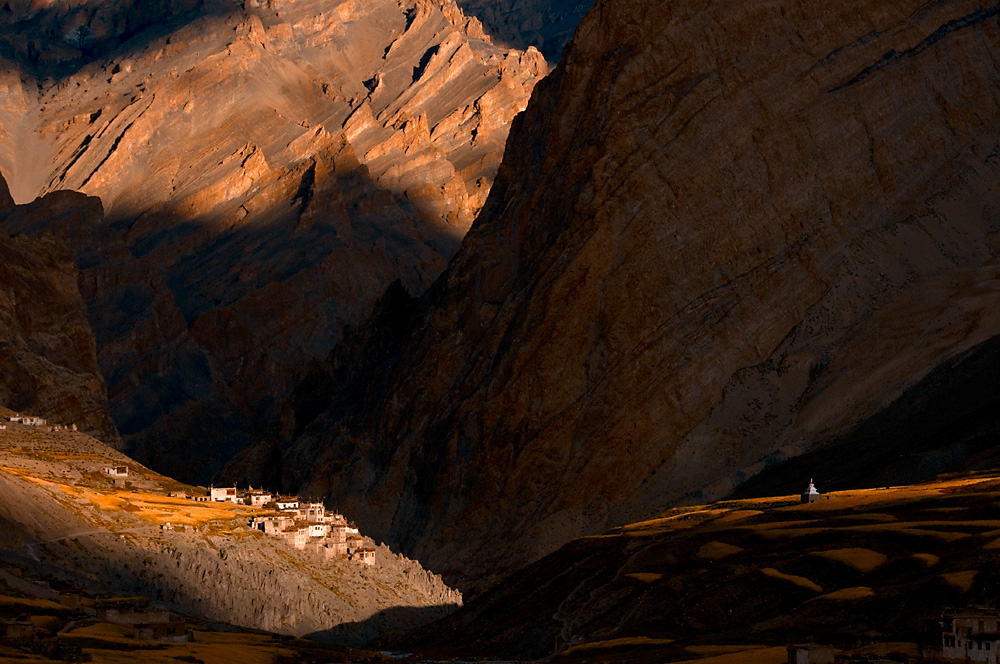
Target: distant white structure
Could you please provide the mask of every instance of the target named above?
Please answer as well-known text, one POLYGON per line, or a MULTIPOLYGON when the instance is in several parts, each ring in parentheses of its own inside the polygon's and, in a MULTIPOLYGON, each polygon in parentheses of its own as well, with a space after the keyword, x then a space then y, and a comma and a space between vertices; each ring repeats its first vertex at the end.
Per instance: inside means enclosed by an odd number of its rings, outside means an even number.
POLYGON ((329 524, 323 523, 310 523, 309 528, 309 537, 325 537, 329 534, 330 530, 329 524))
POLYGON ((212 502, 238 502, 237 487, 210 487, 210 498, 212 502))
POLYGON ((325 519, 325 505, 320 502, 318 503, 307 503, 301 504, 298 508, 299 516, 309 522, 323 522, 325 519))
POLYGON ((297 497, 291 498, 285 497, 281 497, 277 499, 276 503, 279 510, 284 510, 297 509, 299 506, 299 501, 297 497))
POLYGON ((129 470, 127 466, 116 466, 114 467, 104 467, 103 470, 104 473, 112 477, 128 477, 129 473, 129 470))
POLYGON ((40 417, 32 416, 24 416, 17 414, 8 417, 7 420, 14 423, 19 423, 31 426, 43 426, 47 424, 46 420, 40 417))
POLYGON ((821 495, 816 488, 811 477, 808 488, 801 496, 801 503, 812 503, 820 500, 821 495))
POLYGON ((942 646, 942 658, 953 662, 981 662, 987 664, 998 664, 998 648, 1000 644, 1000 611, 993 609, 970 609, 951 613, 943 617, 942 646))
POLYGON ((375 565, 375 550, 369 548, 357 549, 351 556, 351 559, 361 562, 367 565, 375 565))
POLYGON ((255 507, 261 507, 272 501, 273 497, 271 493, 260 490, 249 490, 249 496, 251 500, 251 505, 255 507))

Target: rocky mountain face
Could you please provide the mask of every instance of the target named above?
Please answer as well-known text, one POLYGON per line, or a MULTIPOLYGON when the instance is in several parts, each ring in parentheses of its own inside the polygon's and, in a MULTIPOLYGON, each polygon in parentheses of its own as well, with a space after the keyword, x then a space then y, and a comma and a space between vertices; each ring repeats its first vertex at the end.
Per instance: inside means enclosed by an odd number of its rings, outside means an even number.
POLYGON ((100 211, 100 202, 78 194, 48 196, 30 205, 15 206, 0 176, 0 404, 18 412, 39 416, 63 425, 77 424, 79 428, 112 444, 120 443, 109 409, 105 384, 99 371, 94 337, 88 322, 86 306, 78 285, 78 271, 71 253, 62 240, 50 236, 34 239, 18 234, 11 237, 7 232, 17 221, 39 215, 71 217, 74 223, 89 224, 100 211))
POLYGON ((941 2, 840 0, 820 5, 676 2, 667 7, 629 0, 601 0, 583 21, 557 70, 537 87, 527 111, 515 120, 506 154, 488 201, 453 262, 421 307, 401 299, 355 340, 368 365, 349 362, 350 347, 332 356, 327 374, 354 381, 329 395, 325 410, 294 443, 267 455, 272 470, 280 459, 285 482, 352 507, 366 530, 389 539, 474 591, 575 536, 596 532, 678 502, 721 498, 767 466, 834 443, 954 359, 1000 334, 996 300, 1000 279, 1000 127, 997 8, 963 0, 941 2))
POLYGON ((575 28, 594 4, 593 0, 501 0, 456 0, 464 13, 478 18, 486 31, 498 43, 503 43, 519 48, 534 46, 540 50, 549 62, 556 63, 567 43, 572 39, 575 28))
POLYGON ((18 202, 64 188, 100 197, 106 214, 100 235, 73 249, 88 284, 84 289, 116 423, 131 451, 141 460, 179 477, 201 481, 273 423, 292 388, 335 345, 345 325, 359 322, 391 281, 400 280, 412 293, 422 292, 443 270, 488 194, 513 116, 525 107, 532 88, 548 69, 541 53, 494 47, 476 19, 465 17, 452 0, 389 1, 249 0, 243 3, 171 0, 161 3, 12 2, 5 5, 0 50, 6 60, 0 79, 0 165, 18 202))

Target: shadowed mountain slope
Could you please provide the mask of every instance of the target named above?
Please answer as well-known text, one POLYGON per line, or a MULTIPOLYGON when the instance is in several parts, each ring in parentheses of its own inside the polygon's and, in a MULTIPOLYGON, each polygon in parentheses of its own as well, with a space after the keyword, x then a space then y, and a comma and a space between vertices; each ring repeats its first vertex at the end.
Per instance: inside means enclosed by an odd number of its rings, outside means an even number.
POLYGON ((846 0, 820 5, 677 2, 668 7, 627 0, 603 0, 586 16, 557 70, 536 89, 527 111, 515 121, 502 166, 487 204, 424 308, 394 325, 406 343, 375 344, 371 371, 354 371, 334 357, 330 372, 356 379, 282 456, 285 482, 353 506, 365 527, 478 589, 573 537, 602 530, 677 502, 721 498, 764 467, 831 443, 855 424, 879 412, 937 367, 1000 334, 997 309, 1000 189, 1000 123, 997 6, 954 0, 928 5, 911 0, 878 4, 846 0))
POLYGON ((506 0, 499 2, 492 0, 457 0, 459 5, 466 14, 477 17, 482 23, 486 32, 493 37, 494 41, 522 49, 531 46, 537 47, 550 62, 557 62, 566 44, 571 40, 574 30, 594 3, 593 0, 506 0))
POLYGON ((63 241, 51 236, 34 239, 17 233, 12 238, 8 233, 17 222, 36 217, 61 217, 84 227, 100 217, 100 200, 68 192, 50 195, 29 205, 15 206, 0 174, 0 404, 23 414, 43 417, 52 423, 68 426, 76 423, 80 429, 113 445, 121 444, 108 407, 106 387, 98 368, 96 346, 78 284, 79 274, 71 253, 63 241))
POLYGON ((363 320, 375 299, 397 278, 419 293, 442 272, 487 195, 501 157, 511 117, 523 109, 534 84, 547 70, 538 51, 519 52, 493 46, 476 19, 465 17, 451 0, 197 2, 178 0, 152 4, 64 1, 45 6, 14 2, 3 16, 6 62, 0 70, 0 163, 17 201, 55 190, 74 189, 103 200, 107 233, 88 247, 73 247, 82 270, 107 267, 85 292, 116 422, 132 454, 161 471, 200 482, 275 421, 281 404, 300 377, 329 353, 345 325, 363 320), (114 245, 117 259, 109 262, 106 248, 114 245))

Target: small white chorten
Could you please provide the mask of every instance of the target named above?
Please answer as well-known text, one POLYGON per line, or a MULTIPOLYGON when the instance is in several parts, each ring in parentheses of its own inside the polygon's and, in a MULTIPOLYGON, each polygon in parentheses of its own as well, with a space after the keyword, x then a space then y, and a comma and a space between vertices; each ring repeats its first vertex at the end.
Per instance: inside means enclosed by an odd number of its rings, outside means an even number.
POLYGON ((808 489, 801 495, 801 503, 811 503, 820 500, 820 494, 815 486, 812 478, 811 477, 808 489))

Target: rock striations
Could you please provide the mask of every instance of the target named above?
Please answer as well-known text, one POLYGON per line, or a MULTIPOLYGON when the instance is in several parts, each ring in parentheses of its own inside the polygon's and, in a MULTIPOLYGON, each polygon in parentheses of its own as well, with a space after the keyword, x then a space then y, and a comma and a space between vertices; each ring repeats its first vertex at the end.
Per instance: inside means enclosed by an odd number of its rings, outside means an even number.
POLYGON ((68 217, 74 223, 86 225, 100 212, 100 202, 78 194, 49 196, 30 205, 15 206, 0 175, 0 336, 0 405, 42 417, 65 426, 77 424, 79 428, 112 444, 120 443, 109 409, 105 384, 99 371, 94 337, 88 322, 86 306, 78 285, 78 270, 64 242, 52 236, 33 239, 23 235, 8 236, 9 223, 39 215, 68 217))
POLYGON ((384 343, 370 372, 330 365, 355 380, 284 454, 286 481, 350 507, 368 532, 400 541, 406 551, 475 589, 568 540, 684 500, 720 498, 769 464, 825 445, 890 404, 934 369, 1000 333, 996 299, 1000 285, 1000 98, 998 7, 969 0, 800 3, 653 3, 601 0, 581 24, 559 67, 536 89, 527 111, 515 121, 504 159, 486 206, 423 310, 395 325, 409 341, 384 343))
POLYGON ((7 3, 0 51, 7 61, 0 76, 0 164, 19 203, 62 188, 100 197, 106 213, 103 235, 75 250, 80 268, 94 276, 85 292, 116 422, 131 451, 144 461, 184 479, 203 479, 272 423, 291 388, 312 363, 322 362, 346 325, 360 321, 387 286, 396 279, 419 293, 441 273, 488 194, 513 116, 524 108, 532 88, 548 67, 538 50, 516 51, 493 46, 477 20, 465 17, 452 0, 381 1, 255 0, 242 3, 172 0, 162 3, 7 3), (207 458, 191 459, 196 446, 207 458))

